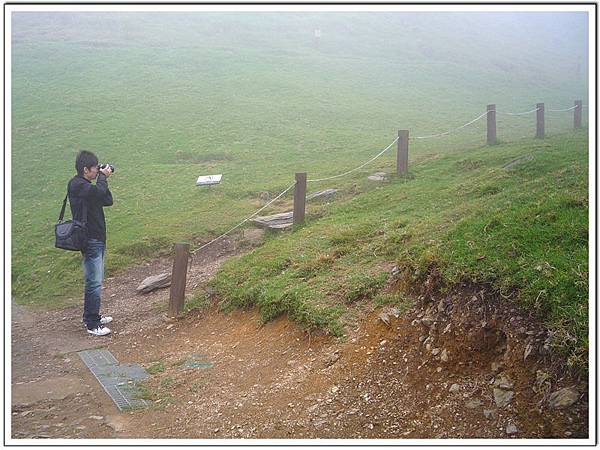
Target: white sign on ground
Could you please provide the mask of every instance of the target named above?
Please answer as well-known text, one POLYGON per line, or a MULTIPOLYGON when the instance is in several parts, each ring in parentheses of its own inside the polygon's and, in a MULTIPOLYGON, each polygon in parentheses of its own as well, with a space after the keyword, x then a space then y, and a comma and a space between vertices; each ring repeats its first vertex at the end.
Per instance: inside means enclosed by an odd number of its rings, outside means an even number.
POLYGON ((218 184, 221 182, 222 174, 216 174, 218 175, 199 176, 196 182, 197 187, 198 186, 209 185, 218 184))

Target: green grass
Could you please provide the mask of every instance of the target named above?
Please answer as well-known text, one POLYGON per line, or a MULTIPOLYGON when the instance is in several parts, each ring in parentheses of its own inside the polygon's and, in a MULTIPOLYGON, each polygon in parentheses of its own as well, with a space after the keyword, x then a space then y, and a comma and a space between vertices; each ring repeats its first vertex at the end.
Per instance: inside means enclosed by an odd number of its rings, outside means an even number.
POLYGON ((184 307, 184 313, 188 313, 195 310, 200 311, 206 308, 210 305, 210 301, 209 296, 205 291, 201 290, 196 290, 190 298, 186 299, 184 307))
MULTIPOLYGON (((544 36, 552 33, 551 24, 523 40, 523 27, 508 20, 506 15, 332 14, 91 14, 19 15, 13 20, 11 161, 12 293, 18 303, 52 307, 80 302, 82 281, 80 255, 53 249, 52 232, 78 149, 89 148, 118 169, 109 182, 116 204, 106 210, 108 233, 106 269, 108 277, 156 255, 170 252, 174 241, 206 242, 242 220, 261 206, 258 197, 263 190, 275 195, 293 182, 295 172, 307 171, 310 178, 336 174, 364 162, 394 139, 398 128, 408 128, 413 136, 445 131, 478 116, 493 101, 501 111, 524 111, 543 99, 548 108, 570 106, 575 98, 587 98, 585 79, 570 70, 582 49, 574 34, 547 49, 544 36), (223 184, 208 190, 194 186, 198 174, 224 173, 223 184), (322 27, 327 38, 315 47, 313 28, 322 27), (481 35, 469 44, 461 38, 465 31, 481 35), (531 61, 531 53, 554 63, 546 65, 531 61), (350 22, 354 33, 346 32, 350 22)), ((426 164, 439 155, 480 144, 486 134, 483 121, 446 138, 411 142, 411 164, 426 164)), ((507 141, 534 133, 532 117, 513 117, 498 115, 498 138, 507 141)), ((570 113, 547 113, 547 133, 562 132, 570 127, 570 113)), ((367 184, 352 176, 334 183, 349 195, 367 190, 367 184)), ((393 159, 392 152, 380 159, 388 168, 393 159)), ((278 205, 269 212, 279 212, 285 207, 278 205)))
POLYGON ((164 362, 160 361, 159 362, 155 362, 149 365, 146 369, 146 371, 150 374, 155 374, 164 372, 166 369, 164 362))
MULTIPOLYGON (((52 231, 79 148, 89 149, 118 168, 109 183, 116 203, 106 210, 108 233, 106 276, 112 276, 145 260, 170 252, 177 241, 207 242, 263 206, 258 195, 265 190, 275 196, 294 181, 294 173, 306 171, 311 179, 338 174, 365 162, 391 142, 400 128, 410 130, 410 176, 379 185, 365 180, 376 169, 394 173, 394 149, 364 169, 331 182, 309 184, 309 193, 333 186, 341 191, 334 202, 309 203, 307 225, 282 234, 268 233, 265 246, 227 264, 215 282, 224 308, 259 307, 264 321, 286 313, 307 328, 322 328, 341 337, 347 312, 373 300, 377 304, 404 304, 403 294, 386 292, 386 271, 394 262, 417 278, 435 266, 448 286, 462 279, 489 284, 538 312, 556 331, 556 342, 576 364, 587 348, 587 131, 571 132, 572 113, 550 113, 587 97, 586 29, 575 15, 536 17, 536 35, 529 33, 528 14, 516 21, 506 14, 215 14, 121 14, 21 15, 13 19, 13 45, 11 49, 11 290, 17 303, 49 308, 80 303, 83 282, 80 255, 54 249, 52 231), (413 138, 454 129, 481 114, 489 102, 497 105, 498 146, 484 147, 485 120, 437 140, 413 138), (534 115, 513 117, 499 113, 528 111, 540 100, 546 103, 546 140, 534 140, 534 115), (194 186, 198 175, 224 173, 223 183, 208 190, 194 186), (535 157, 507 171, 500 166, 527 153, 535 157), (558 28, 570 30, 560 41, 552 40, 558 28), (321 27, 324 38, 316 45, 313 31, 321 27)), ((290 210, 291 193, 264 213, 290 210)), ((187 309, 204 307, 207 299, 198 294, 187 309)))
POLYGON ((470 148, 441 155, 436 159, 412 169, 413 180, 396 179, 384 186, 330 206, 322 218, 307 221, 305 227, 270 240, 263 246, 242 257, 227 261, 213 283, 225 309, 258 307, 265 321, 284 313, 307 328, 321 327, 337 336, 343 334, 345 312, 358 304, 373 301, 377 304, 402 303, 403 294, 386 292, 389 265, 394 261, 411 283, 418 284, 434 271, 441 273, 440 290, 464 281, 489 286, 504 296, 513 298, 525 309, 534 311, 554 332, 554 345, 568 356, 571 365, 585 365, 588 346, 588 227, 587 132, 567 133, 542 140, 531 139, 488 147, 470 148), (501 168, 506 163, 526 153, 534 157, 509 169, 501 168))

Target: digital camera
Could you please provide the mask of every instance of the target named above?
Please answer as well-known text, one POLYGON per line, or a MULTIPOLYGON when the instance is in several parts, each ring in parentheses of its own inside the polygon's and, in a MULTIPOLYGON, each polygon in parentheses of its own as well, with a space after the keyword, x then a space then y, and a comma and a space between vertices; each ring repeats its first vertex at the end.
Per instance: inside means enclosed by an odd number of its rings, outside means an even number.
POLYGON ((98 168, 100 169, 104 169, 104 168, 108 167, 110 168, 112 173, 116 172, 115 171, 115 167, 111 164, 107 163, 105 164, 98 164, 98 168))

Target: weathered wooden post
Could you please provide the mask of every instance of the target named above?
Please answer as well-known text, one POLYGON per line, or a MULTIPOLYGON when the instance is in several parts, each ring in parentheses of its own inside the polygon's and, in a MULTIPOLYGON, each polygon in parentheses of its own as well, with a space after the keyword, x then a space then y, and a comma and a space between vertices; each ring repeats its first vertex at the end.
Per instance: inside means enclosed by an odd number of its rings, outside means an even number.
POLYGON ((545 131, 544 120, 544 103, 539 103, 535 106, 537 107, 537 111, 536 118, 537 116, 536 134, 536 138, 544 138, 545 131))
POLYGON ((487 107, 487 145, 492 145, 496 144, 497 140, 496 125, 496 104, 488 104, 487 107))
POLYGON ((397 175, 404 175, 408 173, 408 152, 409 130, 398 130, 397 155, 397 175))
POLYGON ((185 299, 185 293, 187 270, 190 244, 184 243, 176 243, 172 273, 169 304, 169 317, 177 317, 182 313, 185 299))
POLYGON ((581 128, 582 108, 582 101, 580 100, 575 100, 574 119, 574 128, 577 129, 581 128))
POLYGON ((296 224, 303 224, 305 219, 305 213, 307 178, 307 173, 296 173, 295 176, 296 183, 295 187, 294 196, 293 223, 296 224))

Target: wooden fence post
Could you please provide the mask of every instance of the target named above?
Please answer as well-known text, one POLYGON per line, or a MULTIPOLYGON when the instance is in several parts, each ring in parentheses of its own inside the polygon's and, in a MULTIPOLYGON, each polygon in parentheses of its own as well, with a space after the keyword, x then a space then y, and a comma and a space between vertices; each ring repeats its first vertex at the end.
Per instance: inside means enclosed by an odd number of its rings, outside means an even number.
POLYGON ((496 144, 497 140, 496 125, 496 104, 489 104, 487 107, 488 114, 487 112, 487 145, 492 145, 496 144))
POLYGON ((296 173, 295 178, 296 182, 294 194, 293 224, 303 224, 305 219, 305 213, 307 178, 307 173, 296 173))
POLYGON ((536 118, 537 116, 536 134, 536 138, 544 138, 545 131, 544 118, 544 103, 539 103, 535 106, 537 107, 537 111, 536 118))
POLYGON ((580 100, 575 100, 574 119, 574 128, 577 129, 581 128, 582 107, 582 101, 580 100))
POLYGON ((404 175, 408 173, 408 152, 409 130, 398 130, 397 155, 397 175, 404 175))
POLYGON ((169 317, 177 317, 182 313, 185 300, 185 293, 187 270, 190 244, 184 243, 176 243, 172 273, 169 304, 169 317))

